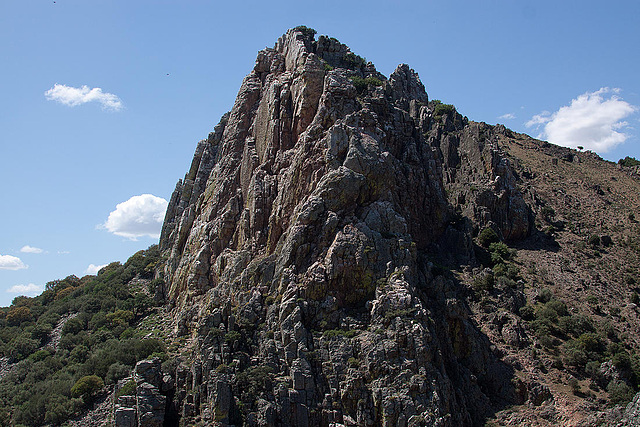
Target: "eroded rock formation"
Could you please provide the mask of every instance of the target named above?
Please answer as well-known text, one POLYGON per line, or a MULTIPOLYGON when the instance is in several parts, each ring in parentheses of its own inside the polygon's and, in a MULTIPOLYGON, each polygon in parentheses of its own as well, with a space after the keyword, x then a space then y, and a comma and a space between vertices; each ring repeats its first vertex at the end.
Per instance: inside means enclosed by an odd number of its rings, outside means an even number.
POLYGON ((476 265, 473 235, 489 226, 504 240, 524 239, 532 229, 532 215, 517 187, 517 177, 492 137, 502 130, 469 121, 452 109, 438 109, 439 102, 430 102, 418 75, 406 65, 400 65, 388 79, 336 40, 301 28, 288 31, 273 47, 259 52, 254 69, 243 81, 235 103, 207 139, 199 143, 189 172, 178 184, 170 202, 161 237, 161 249, 166 259, 161 275, 167 284, 157 292, 173 306, 177 334, 190 340, 193 356, 172 373, 176 388, 175 405, 183 419, 232 424, 242 420, 248 425, 425 425, 448 426, 481 425, 494 410, 518 399, 507 367, 493 354, 488 340, 469 319, 469 311, 460 297, 461 287, 437 262, 476 265))

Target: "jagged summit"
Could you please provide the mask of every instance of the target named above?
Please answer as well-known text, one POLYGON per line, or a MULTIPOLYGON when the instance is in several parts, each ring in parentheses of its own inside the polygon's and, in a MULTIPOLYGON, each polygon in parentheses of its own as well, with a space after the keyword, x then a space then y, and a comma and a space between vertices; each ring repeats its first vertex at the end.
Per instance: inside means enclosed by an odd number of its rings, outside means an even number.
POLYGON ((243 81, 235 103, 206 140, 199 142, 189 174, 178 184, 169 204, 160 244, 166 259, 163 275, 167 286, 161 293, 176 307, 176 333, 196 337, 196 364, 209 394, 201 394, 199 409, 204 416, 229 422, 231 407, 221 404, 220 389, 244 401, 246 416, 267 424, 314 425, 351 420, 361 425, 426 422, 430 425, 476 425, 497 406, 514 399, 508 369, 490 353, 488 342, 468 320, 467 309, 456 296, 460 286, 433 267, 432 258, 476 264, 472 236, 480 228, 491 227, 506 240, 525 237, 531 229, 531 213, 515 185, 510 165, 492 141, 492 127, 469 122, 448 105, 430 102, 418 75, 406 65, 400 65, 387 79, 336 39, 320 36, 316 41, 311 30, 297 27, 284 34, 273 47, 259 52, 254 69, 243 81), (230 363, 239 356, 241 370, 262 366, 293 381, 269 385, 253 401, 232 386, 230 375, 216 371, 217 365, 230 363), (244 339, 230 347, 215 331, 238 332, 244 339), (468 189, 469 179, 475 183, 475 190, 468 189))

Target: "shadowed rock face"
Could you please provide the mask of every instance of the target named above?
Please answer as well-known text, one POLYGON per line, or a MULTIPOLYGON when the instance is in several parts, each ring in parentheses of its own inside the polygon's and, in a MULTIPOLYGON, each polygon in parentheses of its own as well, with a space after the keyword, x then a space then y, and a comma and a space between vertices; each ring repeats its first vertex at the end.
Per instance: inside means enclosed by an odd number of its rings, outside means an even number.
POLYGON ((176 405, 185 417, 232 424, 242 417, 248 425, 326 425, 333 422, 363 425, 479 425, 494 409, 514 398, 509 371, 489 352, 489 342, 468 319, 468 309, 458 297, 461 287, 430 260, 475 264, 472 234, 489 225, 504 239, 521 239, 529 234, 532 222, 530 210, 516 187, 516 178, 507 159, 491 141, 496 129, 484 124, 470 122, 454 111, 438 112, 413 69, 401 64, 388 79, 336 40, 294 28, 279 39, 274 48, 260 51, 253 70, 243 81, 235 103, 207 139, 199 143, 189 172, 178 184, 169 204, 161 238, 161 249, 166 259, 162 273, 167 285, 160 292, 173 305, 177 334, 195 337, 195 359, 176 376, 176 405))

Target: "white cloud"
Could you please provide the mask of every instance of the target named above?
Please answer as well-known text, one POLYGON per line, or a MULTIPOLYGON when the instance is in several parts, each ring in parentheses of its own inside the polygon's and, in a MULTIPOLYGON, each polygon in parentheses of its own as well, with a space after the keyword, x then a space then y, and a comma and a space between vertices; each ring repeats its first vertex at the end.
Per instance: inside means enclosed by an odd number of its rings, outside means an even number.
POLYGON ((24 253, 28 253, 37 254, 43 253, 43 251, 41 248, 33 247, 28 245, 24 245, 20 250, 20 252, 24 253))
POLYGON ((139 237, 147 236, 157 239, 159 237, 165 213, 168 203, 165 199, 149 194, 140 195, 132 197, 128 200, 117 205, 115 210, 110 213, 106 222, 100 226, 117 235, 135 240, 139 237))
POLYGON ((622 120, 635 112, 638 108, 617 97, 621 90, 617 88, 610 89, 605 87, 597 91, 584 93, 571 101, 570 105, 562 107, 554 113, 544 112, 535 116, 524 125, 530 127, 544 125, 541 136, 554 144, 575 148, 581 145, 586 149, 604 153, 625 141, 630 136, 622 131, 628 129, 628 123, 622 120))
POLYGON ((18 284, 20 285, 15 285, 7 290, 8 293, 12 293, 29 296, 35 296, 43 292, 43 287, 37 285, 30 283, 26 285, 18 284))
POLYGON ((101 269, 107 266, 109 264, 99 265, 90 264, 85 271, 85 274, 94 275, 96 275, 100 269, 101 269))
POLYGON ((20 258, 9 255, 0 255, 0 270, 16 270, 25 269, 29 267, 24 264, 20 258))
POLYGON ((535 115, 528 121, 525 124, 526 127, 530 127, 535 126, 549 122, 551 119, 551 113, 548 111, 543 111, 543 112, 537 115, 535 115))
POLYGON ((119 97, 114 94, 103 92, 101 88, 90 88, 85 85, 79 88, 58 84, 56 83, 53 87, 45 92, 45 96, 48 100, 52 100, 70 106, 76 106, 91 102, 97 102, 101 104, 103 109, 117 111, 121 110, 123 106, 122 102, 119 97))
POLYGON ((499 119, 510 120, 515 118, 516 116, 512 113, 507 113, 498 117, 499 119))

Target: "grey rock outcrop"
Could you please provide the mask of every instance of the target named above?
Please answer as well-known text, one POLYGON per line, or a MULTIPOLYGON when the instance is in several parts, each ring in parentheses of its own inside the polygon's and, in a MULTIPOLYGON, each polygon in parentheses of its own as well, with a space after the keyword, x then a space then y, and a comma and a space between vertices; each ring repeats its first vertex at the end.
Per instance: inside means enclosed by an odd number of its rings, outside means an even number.
POLYGON ((307 29, 289 30, 272 48, 260 51, 253 71, 244 79, 233 108, 198 146, 189 172, 178 185, 170 201, 160 241, 165 261, 161 274, 167 284, 162 293, 173 306, 177 334, 193 337, 197 358, 176 371, 174 404, 184 419, 229 425, 243 418, 248 425, 420 425, 449 426, 480 425, 495 409, 515 398, 509 370, 490 352, 488 339, 471 323, 456 280, 433 265, 447 245, 453 247, 456 260, 475 263, 473 232, 490 225, 505 239, 523 239, 531 230, 532 219, 508 160, 491 141, 493 127, 470 122, 453 110, 437 115, 437 103, 431 102, 416 72, 401 64, 387 79, 337 40, 321 36, 316 41, 307 29))
POLYGON ((136 365, 133 372, 133 377, 124 381, 124 383, 130 380, 135 381, 135 389, 132 395, 123 395, 119 397, 115 403, 114 416, 114 423, 116 427, 160 427, 164 425, 166 410, 166 396, 162 394, 163 382, 160 360, 158 359, 140 360, 136 365))

